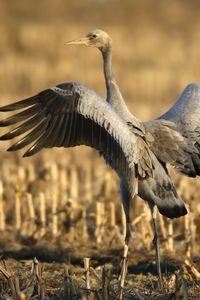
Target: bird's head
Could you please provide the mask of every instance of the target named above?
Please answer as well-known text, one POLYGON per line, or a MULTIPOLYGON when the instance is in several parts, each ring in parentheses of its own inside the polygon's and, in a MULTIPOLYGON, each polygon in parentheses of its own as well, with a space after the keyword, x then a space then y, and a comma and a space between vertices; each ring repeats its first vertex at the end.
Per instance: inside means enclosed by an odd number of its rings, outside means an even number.
POLYGON ((97 29, 90 32, 85 36, 81 38, 67 42, 67 45, 78 45, 76 44, 88 46, 95 47, 102 51, 105 51, 112 47, 112 40, 109 35, 105 32, 99 29, 97 29))

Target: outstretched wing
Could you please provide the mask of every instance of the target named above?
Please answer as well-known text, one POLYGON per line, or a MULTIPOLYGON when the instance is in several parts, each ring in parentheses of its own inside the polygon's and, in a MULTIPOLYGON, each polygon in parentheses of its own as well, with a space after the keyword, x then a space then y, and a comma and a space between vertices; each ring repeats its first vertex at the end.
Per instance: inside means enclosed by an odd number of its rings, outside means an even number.
POLYGON ((185 150, 186 151, 191 160, 191 169, 193 165, 193 169, 192 172, 194 176, 200 175, 200 116, 200 84, 193 83, 188 85, 184 90, 174 105, 164 114, 158 119, 163 120, 167 120, 173 122, 176 126, 176 130, 184 137, 186 145, 185 150))
POLYGON ((200 151, 200 93, 200 84, 193 83, 188 85, 184 90, 176 102, 166 113, 162 115, 159 119, 169 120, 175 123, 179 132, 181 132, 183 136, 191 140, 200 151))
POLYGON ((85 145, 90 146, 102 152, 113 161, 119 172, 123 177, 130 188, 134 186, 133 182, 135 177, 135 166, 139 163, 139 158, 135 149, 137 146, 137 137, 130 133, 127 126, 117 114, 113 110, 109 104, 104 101, 92 90, 78 83, 65 83, 50 89, 45 90, 32 97, 0 108, 0 111, 12 111, 20 109, 25 109, 0 122, 0 126, 6 126, 16 124, 21 121, 20 125, 1 137, 1 140, 7 140, 25 134, 21 139, 10 147, 7 151, 13 151, 21 149, 27 145, 32 144, 23 156, 30 156, 38 152, 43 148, 58 147, 71 147, 79 145, 85 145))
POLYGON ((147 136, 147 142, 150 148, 161 162, 165 163, 169 163, 172 165, 181 173, 191 177, 195 177, 200 174, 200 121, 199 117, 200 109, 200 84, 189 84, 186 88, 172 108, 170 108, 167 112, 157 119, 144 123, 146 130, 151 137, 149 141, 147 136))

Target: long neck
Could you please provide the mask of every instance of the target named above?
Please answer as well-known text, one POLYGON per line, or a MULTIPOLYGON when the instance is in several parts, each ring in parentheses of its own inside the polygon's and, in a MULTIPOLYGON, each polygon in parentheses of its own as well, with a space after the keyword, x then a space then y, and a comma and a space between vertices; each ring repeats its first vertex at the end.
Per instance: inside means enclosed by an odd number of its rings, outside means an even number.
POLYGON ((103 64, 104 72, 104 76, 106 85, 106 89, 107 93, 106 100, 107 102, 111 102, 112 93, 111 82, 116 80, 114 78, 114 77, 112 73, 112 51, 111 47, 110 47, 105 50, 102 50, 103 64))
POLYGON ((118 86, 117 85, 115 78, 112 72, 112 50, 111 46, 101 51, 102 53, 103 60, 104 74, 106 86, 107 95, 106 97, 106 101, 110 103, 115 109, 115 110, 119 112, 119 113, 126 109, 126 105, 124 101, 118 86))
POLYGON ((114 76, 112 72, 112 50, 111 46, 106 49, 102 50, 101 51, 103 59, 104 74, 107 92, 106 101, 110 103, 110 104, 114 109, 126 122, 130 122, 134 124, 137 128, 142 126, 137 118, 132 115, 128 109, 123 98, 114 76))
POLYGON ((121 94, 120 90, 117 84, 114 76, 112 72, 112 50, 111 46, 101 51, 102 53, 103 60, 104 74, 107 92, 106 101, 110 103, 115 110, 127 121, 129 120, 130 122, 131 114, 128 109, 121 94))

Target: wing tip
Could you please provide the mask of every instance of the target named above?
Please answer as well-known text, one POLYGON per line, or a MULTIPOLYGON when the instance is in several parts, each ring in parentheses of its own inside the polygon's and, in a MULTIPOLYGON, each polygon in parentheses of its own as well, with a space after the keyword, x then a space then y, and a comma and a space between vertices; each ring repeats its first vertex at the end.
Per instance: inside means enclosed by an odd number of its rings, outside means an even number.
POLYGON ((6 151, 9 152, 12 152, 17 150, 12 147, 14 146, 9 147, 6 151))
POLYGON ((21 145, 22 140, 19 141, 12 145, 7 149, 8 152, 17 151, 21 149, 22 147, 22 143, 21 145))
POLYGON ((3 106, 0 107, 0 112, 6 112, 18 110, 22 109, 28 106, 30 106, 36 103, 37 103, 38 94, 33 96, 19 101, 3 106))
POLYGON ((14 103, 12 104, 11 104, 3 106, 0 107, 0 112, 7 112, 11 111, 16 110, 14 103))
POLYGON ((2 135, 4 136, 0 136, 0 141, 5 141, 10 139, 5 136, 7 135, 2 135))
POLYGON ((6 121, 3 120, 1 121, 0 122, 0 127, 5 127, 11 125, 5 120, 6 121))
POLYGON ((33 155, 30 150, 27 150, 23 155, 22 157, 24 158, 29 157, 33 155))
POLYGON ((8 132, 5 134, 1 136, 0 137, 0 141, 10 140, 17 136, 18 135, 14 135, 13 132, 14 131, 9 131, 11 132, 8 132))

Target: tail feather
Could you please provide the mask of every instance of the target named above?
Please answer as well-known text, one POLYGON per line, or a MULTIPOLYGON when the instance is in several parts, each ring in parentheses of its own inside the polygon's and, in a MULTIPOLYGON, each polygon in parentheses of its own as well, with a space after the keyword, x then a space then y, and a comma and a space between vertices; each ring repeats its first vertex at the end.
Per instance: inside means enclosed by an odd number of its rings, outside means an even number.
POLYGON ((156 205, 160 213, 165 216, 169 218, 177 218, 183 216, 187 214, 187 210, 182 199, 178 194, 174 185, 170 177, 167 173, 164 167, 159 163, 155 157, 154 158, 155 167, 154 174, 153 178, 150 177, 139 181, 139 188, 138 195, 152 205, 156 205))

